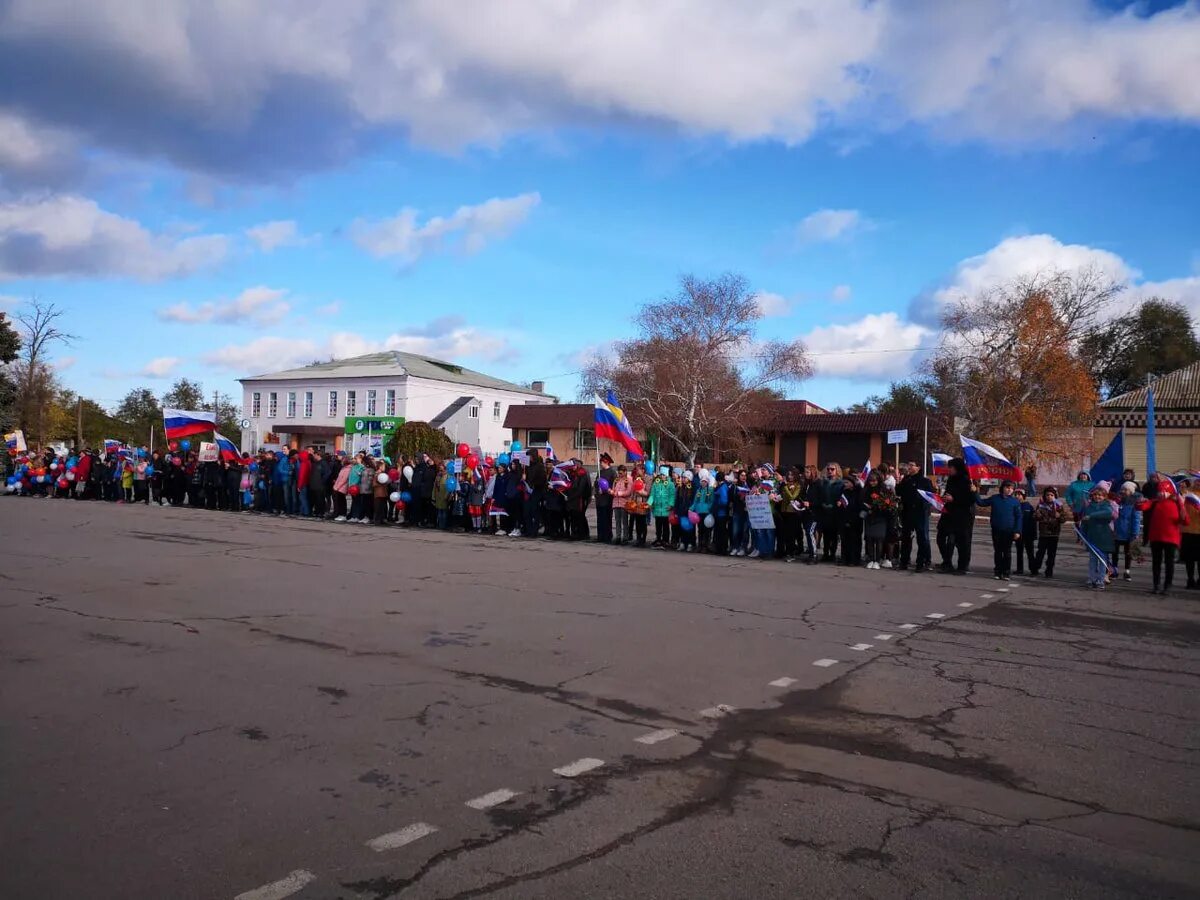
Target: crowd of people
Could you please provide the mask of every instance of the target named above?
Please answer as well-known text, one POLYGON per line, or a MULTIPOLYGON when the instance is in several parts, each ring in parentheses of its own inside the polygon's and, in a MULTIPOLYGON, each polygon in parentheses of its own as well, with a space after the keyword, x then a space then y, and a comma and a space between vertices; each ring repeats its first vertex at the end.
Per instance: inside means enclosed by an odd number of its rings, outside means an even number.
POLYGON ((952 459, 942 485, 936 487, 916 462, 855 472, 830 461, 825 467, 662 467, 649 471, 640 463, 618 465, 605 453, 594 477, 579 461, 542 460, 537 450, 480 459, 460 444, 458 456, 442 460, 427 454, 395 460, 306 448, 203 461, 195 451, 175 445, 164 452, 141 449, 107 453, 87 448, 77 456, 23 456, 7 480, 8 494, 192 507, 274 516, 324 518, 341 523, 387 525, 568 541, 591 540, 589 512, 594 506, 597 542, 747 558, 925 572, 933 568, 932 548, 938 548, 941 571, 962 575, 969 571, 976 515, 989 511, 995 579, 1006 580, 1014 573, 1053 577, 1059 543, 1065 532, 1089 549, 1088 586, 1101 590, 1116 576, 1131 580, 1131 565, 1150 547, 1153 592, 1165 594, 1173 585, 1176 557, 1185 565, 1188 589, 1200 589, 1200 499, 1189 479, 1152 474, 1140 487, 1129 469, 1119 485, 1093 482, 1085 471, 1060 494, 1053 486, 1038 492, 1032 469, 1023 483, 1003 482, 995 493, 982 494, 961 458, 952 459), (932 541, 930 531, 933 509, 940 511, 932 541))

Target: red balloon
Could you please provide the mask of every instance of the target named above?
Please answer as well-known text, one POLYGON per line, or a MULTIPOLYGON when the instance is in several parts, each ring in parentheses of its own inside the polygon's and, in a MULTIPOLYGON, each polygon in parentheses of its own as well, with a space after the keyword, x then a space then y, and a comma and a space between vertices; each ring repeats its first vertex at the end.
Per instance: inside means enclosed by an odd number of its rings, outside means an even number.
POLYGON ((400 476, 400 471, 396 468, 391 468, 388 472, 390 482, 391 481, 397 481, 400 476))
POLYGON ((634 491, 639 492, 644 491, 645 485, 643 481, 640 479, 634 482, 633 487, 634 491))
POLYGON ((486 467, 491 468, 495 466, 495 461, 493 457, 489 455, 490 456, 485 456, 484 463, 486 467))
POLYGON ((352 496, 357 496, 359 493, 359 485, 350 485, 348 493, 352 496))
POLYGON ((479 460, 478 456, 474 454, 471 454, 466 457, 466 467, 473 470, 479 466, 479 460))
POLYGON ((402 500, 395 502, 395 509, 402 511, 406 508, 406 503, 402 500))
POLYGON ((58 480, 57 484, 60 489, 64 489, 68 487, 69 482, 64 477, 58 480))
POLYGON ((464 443, 458 443, 456 450, 456 455, 460 458, 466 459, 465 458, 470 455, 470 448, 468 444, 464 443))
POLYGON ((170 441, 168 445, 168 449, 173 452, 177 451, 179 449, 179 445, 177 441, 170 441))

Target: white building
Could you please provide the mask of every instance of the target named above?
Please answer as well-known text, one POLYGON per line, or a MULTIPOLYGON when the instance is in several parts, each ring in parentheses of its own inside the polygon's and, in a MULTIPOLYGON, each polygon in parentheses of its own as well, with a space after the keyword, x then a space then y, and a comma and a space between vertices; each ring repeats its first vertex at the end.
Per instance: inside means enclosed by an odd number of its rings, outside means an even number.
POLYGON ((242 451, 268 446, 314 446, 330 451, 345 449, 352 452, 378 446, 387 433, 407 421, 424 421, 442 429, 455 443, 463 442, 486 453, 501 453, 509 444, 509 431, 503 426, 509 406, 556 403, 556 398, 544 393, 540 381, 527 388, 444 361, 400 351, 387 351, 241 379, 243 387, 243 415, 250 423, 242 432, 242 451))

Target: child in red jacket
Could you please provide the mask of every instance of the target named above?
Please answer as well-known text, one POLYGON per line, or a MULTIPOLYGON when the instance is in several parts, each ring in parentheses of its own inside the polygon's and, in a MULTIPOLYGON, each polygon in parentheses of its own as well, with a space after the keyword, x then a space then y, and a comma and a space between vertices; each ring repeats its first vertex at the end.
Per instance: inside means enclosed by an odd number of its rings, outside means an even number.
POLYGON ((1159 480, 1157 496, 1140 502, 1139 508, 1143 513, 1143 542, 1151 545, 1153 586, 1151 593, 1166 595, 1172 586, 1176 555, 1181 543, 1181 525, 1188 521, 1182 497, 1166 483, 1159 480), (1164 576, 1161 581, 1160 590, 1160 575, 1164 576))

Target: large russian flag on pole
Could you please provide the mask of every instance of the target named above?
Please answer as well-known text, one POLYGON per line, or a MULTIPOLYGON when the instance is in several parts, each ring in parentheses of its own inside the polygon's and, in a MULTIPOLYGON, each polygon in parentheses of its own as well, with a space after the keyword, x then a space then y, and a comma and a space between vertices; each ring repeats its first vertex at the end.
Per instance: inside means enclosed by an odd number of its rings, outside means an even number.
POLYGON ((234 461, 239 460, 241 456, 235 444, 229 439, 221 435, 214 430, 214 439, 218 449, 221 459, 228 461, 234 461))
POLYGON ((215 430, 216 413, 208 411, 193 411, 164 408, 164 430, 169 441, 215 430))
POLYGON ((998 479, 1019 482, 1024 479, 1023 471, 997 450, 989 445, 960 435, 963 458, 972 479, 998 479))
POLYGON ((595 395, 595 434, 597 439, 604 438, 623 444, 631 461, 640 461, 645 457, 640 444, 635 437, 628 421, 613 392, 609 390, 606 401, 595 395))

